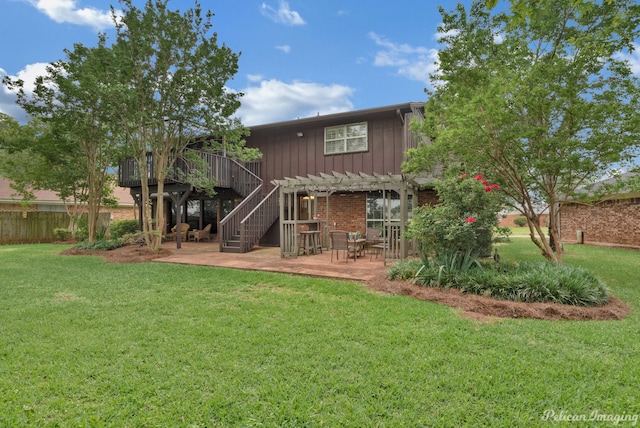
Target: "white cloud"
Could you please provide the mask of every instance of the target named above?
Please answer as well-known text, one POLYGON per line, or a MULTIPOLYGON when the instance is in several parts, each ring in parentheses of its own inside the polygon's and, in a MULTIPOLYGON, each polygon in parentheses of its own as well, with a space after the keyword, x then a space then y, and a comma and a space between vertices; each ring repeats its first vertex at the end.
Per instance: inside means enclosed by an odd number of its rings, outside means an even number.
POLYGON ((248 76, 247 74, 247 79, 251 82, 260 82, 262 79, 263 81, 263 76, 258 74, 249 74, 248 76))
POLYGON ((353 93, 353 89, 347 86, 335 84, 325 85, 319 83, 295 81, 291 83, 287 83, 274 79, 261 81, 259 86, 250 86, 243 89, 242 106, 238 111, 238 115, 245 125, 257 125, 314 116, 318 114, 329 114, 353 110, 353 105, 349 98, 353 93))
MULTIPOLYGON (((27 113, 16 103, 17 97, 16 93, 11 91, 4 85, 0 85, 0 112, 10 115, 23 124, 27 121, 27 113)), ((28 65, 14 76, 10 76, 12 80, 21 79, 24 83, 23 88, 28 96, 33 93, 36 77, 46 75, 46 67, 50 64, 44 63, 36 63, 28 65)), ((0 68, 0 80, 9 74, 5 70, 0 68)))
POLYGON ((632 73, 640 78, 640 45, 634 43, 634 51, 628 54, 619 53, 618 57, 619 59, 626 60, 630 67, 632 73))
POLYGON ((262 14, 277 23, 293 26, 298 25, 305 25, 306 23, 299 13, 291 10, 289 4, 285 1, 281 0, 279 3, 278 10, 262 2, 261 10, 262 14))
POLYGON ((291 47, 288 45, 279 45, 281 46, 276 46, 276 49, 280 50, 285 53, 287 53, 287 54, 291 52, 291 47))
POLYGON ((94 8, 78 8, 75 0, 29 0, 31 4, 54 21, 58 23, 68 23, 92 27, 96 30, 101 31, 113 27, 113 23, 110 11, 99 10, 94 8))
POLYGON ((374 65, 380 67, 391 67, 396 68, 399 75, 428 84, 430 74, 436 71, 437 67, 438 52, 437 49, 395 43, 373 32, 368 35, 380 49, 376 54, 374 60, 374 65))

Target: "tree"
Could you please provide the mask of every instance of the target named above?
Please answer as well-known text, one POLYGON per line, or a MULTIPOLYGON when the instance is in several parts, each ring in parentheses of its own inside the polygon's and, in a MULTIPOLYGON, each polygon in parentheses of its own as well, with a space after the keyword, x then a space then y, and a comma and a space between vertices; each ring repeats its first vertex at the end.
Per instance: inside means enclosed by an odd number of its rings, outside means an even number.
POLYGON ((427 265, 431 257, 438 265, 459 271, 476 263, 479 257, 491 255, 492 233, 498 222, 498 214, 503 204, 503 194, 499 191, 500 186, 485 179, 482 174, 470 175, 460 172, 455 167, 448 172, 449 178, 434 183, 440 203, 433 206, 425 205, 414 210, 413 219, 408 229, 407 236, 418 240, 423 253, 422 258, 427 265))
MULTIPOLYGON (((37 187, 56 191, 64 201, 73 196, 77 208, 79 200, 86 204, 88 217, 88 237, 91 242, 96 236, 98 218, 103 199, 110 189, 109 169, 117 160, 122 141, 121 129, 114 127, 112 101, 114 90, 108 83, 117 79, 118 70, 111 49, 106 46, 106 38, 101 34, 97 47, 91 49, 77 43, 72 50, 65 50, 67 58, 50 64, 47 68, 47 74, 36 78, 34 91, 32 95, 24 91, 24 82, 5 77, 4 82, 10 89, 17 90, 18 96, 17 102, 31 117, 44 124, 47 130, 29 139, 18 140, 22 145, 13 149, 38 155, 43 162, 41 168, 33 168, 33 173, 46 170, 46 181, 42 177, 34 182, 37 187)), ((72 217, 81 215, 76 210, 72 217)))
MULTIPOLYGON (((164 180, 173 172, 177 159, 189 154, 185 149, 198 135, 204 133, 221 137, 216 147, 235 154, 248 155, 256 154, 243 149, 242 135, 246 132, 240 122, 231 117, 240 105, 241 93, 234 93, 226 89, 225 84, 237 71, 238 56, 225 46, 217 45, 217 34, 212 32, 211 11, 204 14, 199 3, 183 13, 168 10, 166 0, 148 1, 143 10, 136 8, 130 0, 122 0, 123 14, 119 19, 113 12, 117 35, 113 48, 123 74, 119 80, 120 94, 118 110, 120 114, 116 121, 125 132, 131 156, 137 161, 142 184, 143 228, 148 246, 155 251, 159 248, 165 225, 164 199, 164 180), (155 217, 151 212, 149 181, 150 174, 157 179, 157 199, 155 217)), ((214 184, 206 182, 199 173, 205 165, 200 165, 191 176, 185 176, 183 180, 199 187, 212 189, 214 184)), ((198 158, 190 158, 191 163, 198 158)))
POLYGON ((534 0, 514 0, 508 12, 491 14, 480 1, 475 1, 468 12, 460 5, 451 13, 440 9, 443 19, 439 69, 432 77, 435 89, 425 107, 425 120, 413 128, 433 140, 431 144, 423 144, 409 152, 405 170, 409 172, 432 170, 439 165, 463 163, 466 169, 484 170, 488 179, 497 181, 518 210, 527 218, 531 238, 548 260, 562 262, 562 244, 559 232, 560 201, 574 194, 577 188, 605 174, 611 169, 632 160, 637 153, 640 135, 640 94, 638 82, 620 53, 631 52, 639 32, 640 6, 631 0, 594 1, 552 0, 540 4, 534 0), (550 240, 541 229, 539 215, 548 208, 550 240))
POLYGON ((0 175, 10 180, 11 186, 22 199, 23 203, 28 203, 35 198, 34 191, 44 189, 54 191, 62 201, 69 216, 69 227, 75 239, 78 222, 84 212, 87 198, 86 173, 85 164, 76 144, 71 144, 61 136, 54 135, 48 125, 35 118, 23 126, 8 116, 0 114, 0 119, 6 126, 0 126, 0 150, 4 151, 0 159, 0 175))

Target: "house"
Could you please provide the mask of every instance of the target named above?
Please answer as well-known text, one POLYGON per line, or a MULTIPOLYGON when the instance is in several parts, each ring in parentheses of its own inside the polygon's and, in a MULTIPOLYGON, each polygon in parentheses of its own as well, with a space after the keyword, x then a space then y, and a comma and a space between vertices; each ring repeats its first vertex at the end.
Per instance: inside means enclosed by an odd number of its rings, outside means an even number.
MULTIPOLYGON (((168 229, 176 223, 176 206, 182 206, 183 219, 198 228, 213 222, 222 251, 247 252, 256 244, 280 246, 282 256, 296 255, 296 236, 301 227, 319 230, 323 241, 327 240, 329 231, 335 229, 364 233, 367 228, 396 227, 403 231, 413 206, 436 201, 435 191, 421 188, 428 180, 403 174, 401 168, 407 149, 417 146, 419 140, 410 130, 410 122, 415 118, 422 119, 424 103, 406 103, 382 107, 299 119, 250 127, 252 134, 245 139, 247 147, 258 148, 263 155, 259 162, 243 165, 221 155, 201 153, 210 166, 210 175, 218 179, 218 194, 213 199, 200 194, 190 185, 171 178, 166 181, 168 229)), ((134 199, 140 200, 140 181, 135 179, 136 162, 128 161, 120 165, 120 186, 129 187, 134 199)), ((177 168, 189 168, 180 161, 177 168)), ((151 183, 153 193, 155 185, 152 178, 151 183)))
MULTIPOLYGON (((35 199, 25 204, 14 196, 16 192, 11 187, 11 182, 7 179, 0 177, 0 212, 66 212, 64 203, 55 192, 47 190, 39 190, 34 192, 35 199)), ((102 211, 109 211, 112 220, 129 219, 136 219, 137 212, 134 208, 134 201, 129 192, 119 187, 114 187, 114 196, 118 203, 117 207, 102 208, 102 211)))
MULTIPOLYGON (((561 210, 561 224, 560 229, 563 242, 636 248, 640 248, 640 192, 629 186, 620 190, 587 202, 576 199, 571 199, 562 203, 561 210)), ((589 191, 583 189, 582 193, 593 195, 600 190, 614 183, 616 179, 606 179, 595 184, 589 191)), ((620 177, 624 182, 638 177, 633 173, 625 173, 620 177)))
MULTIPOLYGON (((34 191, 35 199, 27 203, 23 203, 13 195, 17 192, 11 188, 9 179, 0 178, 0 243, 4 244, 19 243, 50 242, 56 239, 54 232, 55 228, 67 228, 69 224, 69 218, 64 203, 55 192, 44 190, 34 191)), ((101 212, 108 213, 110 220, 135 219, 137 214, 131 194, 117 186, 114 190, 114 196, 119 202, 117 207, 102 208, 101 212)))

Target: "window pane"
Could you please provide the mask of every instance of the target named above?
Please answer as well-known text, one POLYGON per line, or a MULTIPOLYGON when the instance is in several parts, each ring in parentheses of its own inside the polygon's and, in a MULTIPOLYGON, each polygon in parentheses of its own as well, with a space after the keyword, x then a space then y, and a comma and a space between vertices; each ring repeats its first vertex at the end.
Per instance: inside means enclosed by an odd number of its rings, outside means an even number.
POLYGON ((366 135, 367 130, 366 127, 366 123, 360 123, 362 124, 351 125, 347 126, 347 137, 357 137, 366 135))
POLYGON ((343 140, 339 140, 335 141, 327 141, 326 144, 326 153, 339 153, 344 151, 344 144, 343 140))
POLYGON ((367 149, 367 145, 366 138, 362 137, 358 138, 352 138, 347 140, 347 151, 362 151, 367 149))
POLYGON ((344 127, 340 126, 340 127, 327 128, 326 131, 326 139, 329 140, 341 139, 344 138, 344 127))

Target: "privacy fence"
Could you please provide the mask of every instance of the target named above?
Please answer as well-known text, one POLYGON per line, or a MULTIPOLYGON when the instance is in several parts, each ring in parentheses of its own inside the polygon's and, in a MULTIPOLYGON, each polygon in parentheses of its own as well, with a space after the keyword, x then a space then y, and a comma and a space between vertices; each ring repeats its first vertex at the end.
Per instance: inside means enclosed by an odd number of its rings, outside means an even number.
MULTIPOLYGON (((69 228, 69 216, 63 212, 42 212, 34 211, 32 212, 0 212, 0 244, 12 244, 45 243, 59 240, 54 231, 59 228, 69 228)), ((107 227, 109 223, 110 213, 101 213, 100 216, 98 229, 107 227)))

